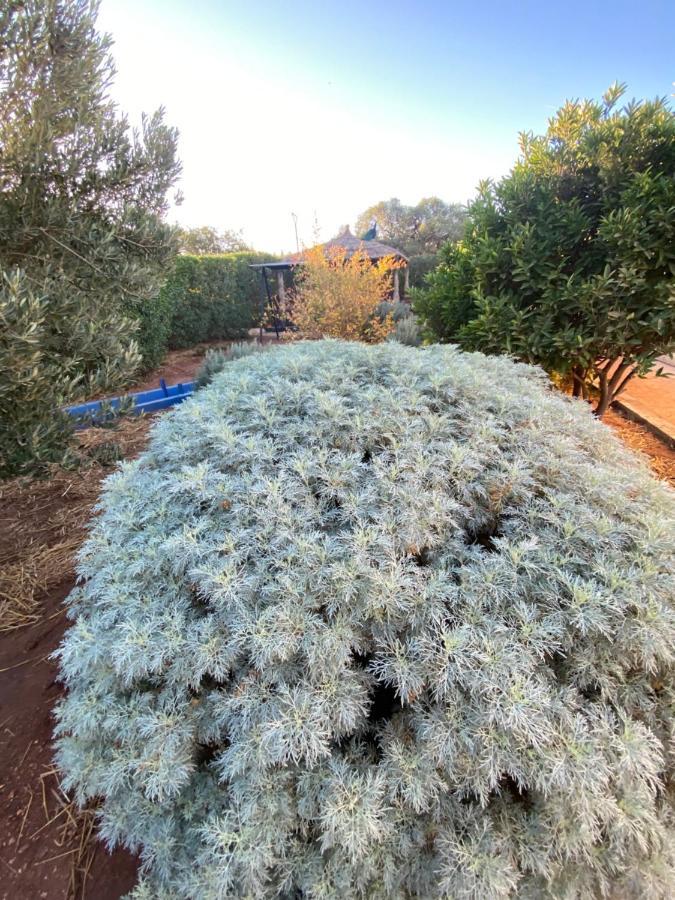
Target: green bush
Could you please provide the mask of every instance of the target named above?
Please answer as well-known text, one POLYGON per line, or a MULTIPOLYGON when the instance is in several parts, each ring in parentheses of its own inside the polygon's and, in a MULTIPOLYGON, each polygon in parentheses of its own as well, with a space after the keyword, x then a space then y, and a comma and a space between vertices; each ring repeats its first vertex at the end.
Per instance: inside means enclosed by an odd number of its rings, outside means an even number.
POLYGON ((600 102, 586 101, 566 104, 551 121, 545 136, 522 136, 522 156, 510 174, 497 184, 484 183, 470 209, 470 219, 462 245, 445 249, 441 264, 413 305, 435 339, 458 341, 469 349, 509 353, 525 361, 540 364, 550 372, 574 380, 575 394, 597 398, 596 411, 600 416, 632 375, 648 373, 658 356, 675 350, 675 114, 664 100, 617 106, 624 89, 615 85, 600 102))
POLYGON ((180 167, 176 154, 177 132, 164 123, 162 110, 144 118, 141 128, 134 130, 109 96, 114 73, 110 37, 96 30, 98 4, 73 0, 3 3, 0 18, 0 265, 3 323, 16 319, 21 328, 0 334, 7 363, 0 374, 2 401, 0 432, 3 473, 18 473, 68 455, 68 430, 54 403, 116 390, 132 378, 141 361, 135 339, 140 311, 158 293, 164 274, 176 253, 176 237, 163 220, 180 167), (21 277, 31 289, 5 287, 21 277))
POLYGON ((164 286, 155 297, 146 301, 137 308, 136 313, 138 329, 135 336, 142 358, 141 369, 145 371, 156 368, 163 360, 167 352, 172 331, 176 294, 164 286))
POLYGON ((212 383, 155 424, 148 451, 110 477, 78 566, 83 582, 69 597, 73 625, 58 653, 68 692, 58 709, 58 760, 67 785, 82 802, 98 796, 101 835, 139 851, 145 868, 135 898, 506 898, 664 898, 674 896, 673 707, 675 700, 675 496, 584 407, 555 392, 541 370, 452 348, 317 341, 293 344, 231 362, 212 383))
POLYGON ((173 310, 168 343, 173 350, 210 340, 238 339, 246 336, 250 328, 258 324, 260 319, 261 287, 259 272, 250 268, 251 263, 269 260, 271 256, 260 253, 244 252, 209 256, 179 256, 162 293, 168 308, 173 310))
POLYGON ((49 301, 32 293, 22 273, 16 272, 12 275, 4 273, 0 276, 0 479, 41 468, 51 462, 63 462, 68 455, 68 439, 73 430, 68 415, 59 412, 59 404, 76 389, 64 374, 64 367, 52 357, 51 346, 49 301))
POLYGON ((467 242, 447 244, 438 254, 438 266, 426 279, 425 288, 414 290, 412 296, 412 307, 422 324, 422 330, 430 340, 460 341, 461 330, 476 315, 476 306, 472 291, 476 269, 473 257, 467 242))
POLYGON ((416 255, 409 256, 409 280, 410 284, 413 289, 422 287, 427 275, 434 270, 439 263, 439 252, 416 255))

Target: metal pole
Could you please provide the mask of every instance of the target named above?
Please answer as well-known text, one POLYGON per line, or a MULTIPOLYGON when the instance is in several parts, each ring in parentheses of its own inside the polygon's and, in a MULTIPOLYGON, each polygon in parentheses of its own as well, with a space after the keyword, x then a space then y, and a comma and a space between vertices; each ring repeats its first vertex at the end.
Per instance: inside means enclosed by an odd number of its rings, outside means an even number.
MULTIPOLYGON (((273 315, 275 332, 278 340, 279 339, 278 320, 274 306, 274 303, 271 294, 267 277, 267 270, 265 266, 263 266, 262 271, 264 275, 264 281, 269 305, 272 309, 273 315)), ((260 339, 262 344, 263 329, 262 326, 262 319, 261 317, 260 332, 260 339)))

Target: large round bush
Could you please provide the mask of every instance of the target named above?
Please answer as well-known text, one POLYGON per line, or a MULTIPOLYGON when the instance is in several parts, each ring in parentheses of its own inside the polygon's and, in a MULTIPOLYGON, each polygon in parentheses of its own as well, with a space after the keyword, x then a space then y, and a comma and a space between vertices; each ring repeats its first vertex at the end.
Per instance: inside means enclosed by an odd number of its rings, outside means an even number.
POLYGON ((579 403, 553 393, 541 372, 505 359, 463 354, 451 347, 366 346, 328 341, 290 346, 230 363, 212 384, 156 425, 149 451, 109 478, 93 530, 79 557, 83 584, 70 597, 75 622, 59 653, 69 693, 59 710, 58 761, 80 799, 101 797, 101 835, 140 850, 145 864, 137 898, 340 898, 659 897, 673 892, 672 758, 674 619, 675 498, 579 403))

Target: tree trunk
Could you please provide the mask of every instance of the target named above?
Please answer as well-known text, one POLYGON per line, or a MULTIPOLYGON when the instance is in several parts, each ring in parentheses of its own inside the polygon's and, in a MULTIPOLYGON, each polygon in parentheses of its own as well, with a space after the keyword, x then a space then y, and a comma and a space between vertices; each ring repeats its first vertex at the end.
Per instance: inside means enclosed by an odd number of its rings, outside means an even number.
POLYGON ((572 372, 573 376, 573 388, 572 393, 575 398, 581 397, 583 394, 584 373, 580 366, 575 366, 572 372))
POLYGON ((603 369, 598 372, 600 395, 598 403, 593 412, 598 418, 602 418, 609 405, 610 392, 608 380, 606 371, 603 369))
POLYGON ((620 357, 616 359, 607 361, 597 370, 600 393, 600 397, 594 413, 600 419, 618 395, 624 388, 635 372, 635 366, 629 363, 625 363, 620 357), (610 370, 613 374, 608 377, 610 370))

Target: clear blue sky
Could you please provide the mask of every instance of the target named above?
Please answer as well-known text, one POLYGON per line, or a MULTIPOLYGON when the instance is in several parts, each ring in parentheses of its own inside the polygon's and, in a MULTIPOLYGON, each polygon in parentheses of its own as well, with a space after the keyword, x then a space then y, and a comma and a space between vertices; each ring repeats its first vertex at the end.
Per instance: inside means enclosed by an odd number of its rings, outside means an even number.
POLYGON ((301 239, 311 243, 315 218, 324 239, 372 203, 395 195, 410 203, 433 193, 449 201, 466 202, 480 178, 505 175, 517 156, 519 130, 543 131, 548 118, 566 98, 597 97, 615 80, 628 82, 628 96, 651 97, 675 93, 675 0, 538 2, 352 2, 324 4, 307 0, 102 0, 100 27, 112 33, 119 72, 113 94, 133 119, 163 103, 169 121, 179 127, 185 201, 171 216, 184 224, 239 228, 254 245, 273 251, 294 247, 292 212, 297 213, 301 239))

